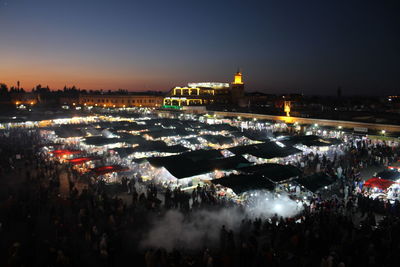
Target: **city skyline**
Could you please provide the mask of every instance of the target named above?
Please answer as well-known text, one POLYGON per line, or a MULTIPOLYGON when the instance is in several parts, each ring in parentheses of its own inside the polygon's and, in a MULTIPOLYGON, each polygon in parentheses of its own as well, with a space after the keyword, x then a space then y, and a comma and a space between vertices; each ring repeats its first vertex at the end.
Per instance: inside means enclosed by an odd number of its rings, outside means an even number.
POLYGON ((233 74, 239 66, 243 72, 246 90, 268 93, 296 93, 330 95, 335 94, 338 86, 342 86, 344 95, 365 94, 392 94, 398 91, 400 80, 400 71, 398 67, 400 42, 397 32, 397 4, 365 2, 361 5, 354 2, 317 4, 313 3, 247 3, 240 1, 197 2, 173 1, 166 3, 159 1, 132 3, 128 1, 34 1, 6 1, 0 0, 0 35, 2 40, 0 50, 0 81, 12 86, 20 81, 22 87, 28 90, 38 84, 56 89, 74 85, 80 89, 107 90, 126 89, 132 91, 167 91, 173 87, 185 85, 189 82, 214 81, 231 82, 233 74))

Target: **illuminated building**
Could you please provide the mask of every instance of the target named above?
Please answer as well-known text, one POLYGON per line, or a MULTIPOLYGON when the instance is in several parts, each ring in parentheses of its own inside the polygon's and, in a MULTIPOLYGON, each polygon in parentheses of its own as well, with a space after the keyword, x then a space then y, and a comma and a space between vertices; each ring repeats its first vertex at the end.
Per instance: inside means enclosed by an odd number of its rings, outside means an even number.
POLYGON ((239 72, 235 74, 234 81, 230 86, 229 83, 217 82, 208 82, 188 83, 188 86, 184 87, 176 87, 172 89, 164 99, 163 106, 169 108, 180 108, 184 106, 197 106, 201 105, 203 106, 213 104, 221 104, 238 103, 238 97, 244 97, 244 85, 242 81, 242 74, 239 72))
POLYGON ((236 85, 240 84, 243 84, 242 80, 242 76, 241 72, 238 71, 235 75, 234 78, 234 82, 232 83, 236 85))
POLYGON ((212 86, 213 83, 199 83, 203 87, 197 86, 189 87, 176 87, 172 89, 168 95, 164 99, 164 106, 176 106, 180 107, 182 106, 203 105, 207 105, 215 103, 229 103, 229 88, 223 87, 216 87, 212 86), (209 87, 205 87, 206 84, 210 84, 209 87))
POLYGON ((88 94, 83 94, 79 96, 79 105, 89 106, 110 107, 119 107, 117 108, 126 107, 158 107, 162 106, 163 96, 159 95, 143 94, 88 94))
POLYGON ((242 73, 238 71, 235 75, 234 77, 234 81, 231 84, 231 100, 233 104, 238 105, 240 100, 242 100, 244 97, 244 84, 242 80, 242 73))

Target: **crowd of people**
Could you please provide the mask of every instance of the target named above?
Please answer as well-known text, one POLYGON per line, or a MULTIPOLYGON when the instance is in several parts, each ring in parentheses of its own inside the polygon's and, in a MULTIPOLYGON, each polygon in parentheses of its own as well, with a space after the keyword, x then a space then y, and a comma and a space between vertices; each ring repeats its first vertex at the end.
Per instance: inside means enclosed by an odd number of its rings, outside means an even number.
MULTIPOLYGON (((181 247, 170 250, 162 247, 143 247, 141 241, 153 222, 160 219, 170 210, 180 211, 189 219, 197 210, 219 210, 236 204, 216 195, 214 186, 198 187, 188 194, 179 188, 165 190, 150 182, 143 182, 137 177, 125 177, 119 188, 130 195, 130 202, 116 195, 109 195, 106 184, 89 179, 78 191, 79 176, 73 174, 69 166, 47 158, 40 153, 40 135, 35 130, 15 129, 0 132, 0 163, 1 182, 0 209, 0 266, 119 266, 128 265, 153 267, 158 266, 323 266, 394 266, 397 261, 396 256, 400 251, 400 219, 400 205, 370 199, 350 189, 347 198, 322 199, 316 196, 304 210, 294 218, 281 218, 277 215, 271 218, 243 218, 242 223, 231 229, 221 224, 218 244, 207 244, 197 250, 181 247), (63 184, 67 178, 67 187, 63 184)), ((359 169, 372 164, 383 165, 398 160, 398 147, 392 147, 381 143, 377 144, 365 139, 359 143, 349 143, 342 155, 329 158, 323 156, 307 155, 307 166, 316 167, 319 163, 322 170, 338 176, 338 167, 344 169, 340 179, 351 186, 357 181, 359 169)))

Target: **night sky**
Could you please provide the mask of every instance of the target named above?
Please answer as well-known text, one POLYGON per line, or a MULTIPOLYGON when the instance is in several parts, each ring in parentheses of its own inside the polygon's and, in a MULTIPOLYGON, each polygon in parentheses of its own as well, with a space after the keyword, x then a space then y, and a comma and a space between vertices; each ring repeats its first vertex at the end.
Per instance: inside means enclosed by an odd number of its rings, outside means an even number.
POLYGON ((242 70, 247 91, 260 91, 271 93, 335 94, 338 86, 342 86, 343 94, 387 94, 400 93, 400 8, 396 1, 260 1, 187 0, 183 1, 165 0, 0 0, 0 81, 12 86, 20 79, 22 87, 30 89, 38 83, 61 89, 64 85, 90 89, 167 90, 174 86, 194 81, 231 81, 238 66, 242 70))

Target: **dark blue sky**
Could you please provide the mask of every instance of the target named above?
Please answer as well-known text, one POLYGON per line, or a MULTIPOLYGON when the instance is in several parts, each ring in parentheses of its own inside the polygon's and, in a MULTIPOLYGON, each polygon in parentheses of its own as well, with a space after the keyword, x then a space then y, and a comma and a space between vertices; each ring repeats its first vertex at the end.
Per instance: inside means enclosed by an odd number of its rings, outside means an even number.
POLYGON ((272 93, 301 92, 308 94, 334 94, 338 85, 342 85, 344 94, 387 94, 400 92, 400 9, 396 1, 239 1, 206 0, 200 1, 149 0, 145 1, 111 0, 0 0, 0 81, 12 85, 18 80, 27 88, 39 83, 55 88, 74 84, 82 88, 95 89, 164 90, 193 81, 231 81, 233 74, 239 66, 243 72, 247 90, 253 91, 258 90, 272 93))

